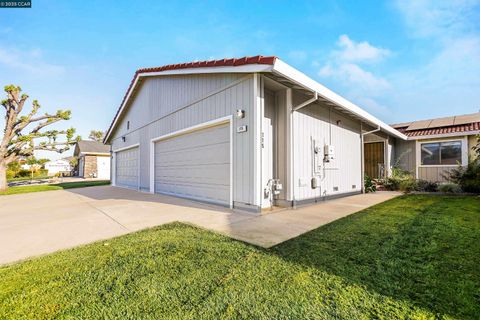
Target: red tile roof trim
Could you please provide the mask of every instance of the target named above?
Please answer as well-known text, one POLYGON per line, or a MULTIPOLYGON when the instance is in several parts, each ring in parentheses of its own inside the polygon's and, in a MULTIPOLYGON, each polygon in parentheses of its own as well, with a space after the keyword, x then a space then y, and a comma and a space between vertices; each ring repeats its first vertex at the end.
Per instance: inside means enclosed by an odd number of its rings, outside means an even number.
POLYGON ((480 131, 480 122, 473 122, 473 123, 458 125, 449 126, 447 127, 431 128, 416 130, 412 130, 408 131, 406 130, 408 127, 397 128, 397 130, 409 137, 416 137, 447 134, 458 133, 466 133, 471 132, 480 131))
POLYGON ((138 69, 135 73, 133 79, 132 79, 119 107, 111 123, 107 132, 109 134, 115 121, 119 115, 120 111, 139 75, 139 74, 146 73, 162 72, 163 71, 184 69, 197 68, 222 67, 226 67, 239 66, 253 64, 273 65, 278 57, 274 56, 263 56, 257 55, 257 56, 237 58, 232 58, 216 60, 212 60, 192 62, 166 65, 158 67, 144 68, 138 69))

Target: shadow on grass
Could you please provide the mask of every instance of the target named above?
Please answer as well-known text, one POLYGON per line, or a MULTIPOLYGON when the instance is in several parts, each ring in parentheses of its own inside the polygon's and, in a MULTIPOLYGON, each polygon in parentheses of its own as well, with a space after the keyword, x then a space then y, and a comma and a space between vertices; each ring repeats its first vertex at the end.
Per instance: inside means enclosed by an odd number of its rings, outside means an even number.
POLYGON ((380 294, 411 302, 415 305, 430 310, 436 314, 446 314, 460 317, 476 318, 480 312, 480 198, 470 197, 405 196, 376 206, 355 215, 342 219, 272 248, 272 252, 289 261, 337 275, 349 282, 361 285, 380 294))

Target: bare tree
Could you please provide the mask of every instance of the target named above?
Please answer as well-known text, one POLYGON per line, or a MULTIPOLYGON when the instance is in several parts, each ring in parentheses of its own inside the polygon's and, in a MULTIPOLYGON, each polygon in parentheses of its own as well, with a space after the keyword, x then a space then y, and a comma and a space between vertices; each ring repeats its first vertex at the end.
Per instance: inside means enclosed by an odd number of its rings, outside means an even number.
POLYGON ((35 150, 41 150, 57 152, 61 153, 69 149, 71 145, 79 138, 74 139, 75 129, 71 128, 66 130, 44 130, 44 128, 62 120, 69 120, 71 115, 71 110, 59 110, 54 114, 46 113, 42 115, 37 115, 40 105, 37 100, 33 100, 32 106, 30 112, 25 115, 21 114, 24 108, 28 95, 22 94, 20 86, 9 85, 4 88, 7 98, 1 101, 1 105, 5 108, 5 123, 4 134, 0 142, 0 191, 7 189, 6 169, 8 164, 21 158, 33 156, 35 150), (60 135, 66 138, 62 141, 57 140, 60 135))
POLYGON ((99 130, 91 130, 89 135, 89 139, 92 140, 99 142, 102 142, 104 137, 104 132, 99 130))

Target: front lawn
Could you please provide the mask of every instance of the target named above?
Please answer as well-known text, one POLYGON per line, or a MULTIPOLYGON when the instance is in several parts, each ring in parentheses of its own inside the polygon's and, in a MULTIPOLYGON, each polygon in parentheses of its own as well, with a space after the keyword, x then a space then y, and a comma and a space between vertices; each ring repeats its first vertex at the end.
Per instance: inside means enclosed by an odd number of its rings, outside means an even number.
POLYGON ((87 181, 71 182, 52 184, 39 185, 35 185, 17 186, 9 187, 6 191, 0 192, 0 195, 4 195, 19 194, 35 192, 47 191, 67 189, 88 187, 92 186, 96 186, 109 185, 111 181, 107 180, 102 180, 98 181, 87 181))
POLYGON ((415 196, 397 198, 327 225, 268 250, 262 249, 190 226, 175 223, 0 268, 0 319, 61 318, 90 319, 102 318, 133 319, 216 319, 223 318, 240 319, 395 319, 404 318, 427 319, 477 319, 480 311, 480 197, 415 196))

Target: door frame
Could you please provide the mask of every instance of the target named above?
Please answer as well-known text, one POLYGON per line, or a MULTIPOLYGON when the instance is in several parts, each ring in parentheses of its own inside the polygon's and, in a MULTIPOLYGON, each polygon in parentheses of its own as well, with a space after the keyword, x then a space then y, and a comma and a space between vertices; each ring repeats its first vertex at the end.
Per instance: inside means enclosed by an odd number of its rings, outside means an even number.
MULTIPOLYGON (((384 177, 379 177, 376 179, 381 179, 386 178, 387 174, 387 169, 388 171, 387 164, 387 156, 388 145, 386 140, 375 140, 377 141, 372 141, 364 142, 364 145, 367 144, 381 143, 383 147, 383 159, 384 173, 384 177)), ((364 164, 366 159, 365 160, 366 155, 364 151, 364 160, 363 158, 364 164)))
POLYGON ((179 130, 157 137, 150 139, 150 179, 149 192, 153 194, 155 193, 155 143, 164 140, 191 133, 212 127, 218 126, 222 124, 229 124, 229 155, 230 159, 229 172, 230 177, 229 186, 230 191, 229 194, 229 206, 232 210, 233 206, 233 115, 222 117, 179 130))
POLYGON ((137 190, 140 190, 140 145, 141 144, 137 143, 131 145, 113 150, 112 151, 112 161, 114 165, 112 167, 111 165, 112 177, 112 186, 124 188, 132 190, 130 188, 125 187, 121 186, 116 185, 116 165, 117 167, 116 161, 117 153, 120 152, 138 147, 138 151, 137 174, 137 190))

